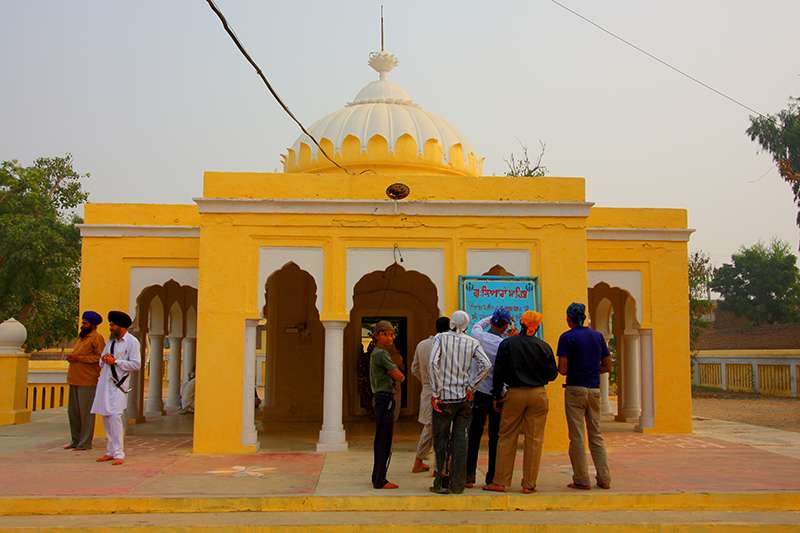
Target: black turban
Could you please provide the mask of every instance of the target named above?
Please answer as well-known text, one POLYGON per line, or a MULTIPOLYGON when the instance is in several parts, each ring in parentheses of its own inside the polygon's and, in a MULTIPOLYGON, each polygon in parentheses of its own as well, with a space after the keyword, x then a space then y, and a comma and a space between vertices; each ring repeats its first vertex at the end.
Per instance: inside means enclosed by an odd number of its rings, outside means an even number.
POLYGON ((571 303, 568 307, 566 313, 572 322, 580 326, 582 326, 586 318, 585 309, 585 305, 580 303, 571 303))
POLYGON ((132 323, 131 317, 127 314, 121 311, 110 311, 107 317, 109 322, 126 329, 130 327, 132 323))

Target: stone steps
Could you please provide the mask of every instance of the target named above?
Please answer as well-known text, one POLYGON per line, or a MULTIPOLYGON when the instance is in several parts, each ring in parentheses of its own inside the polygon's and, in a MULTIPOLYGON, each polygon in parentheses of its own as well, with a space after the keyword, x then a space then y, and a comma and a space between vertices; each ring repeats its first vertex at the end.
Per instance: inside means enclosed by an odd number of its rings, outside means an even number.
POLYGON ((207 531, 323 531, 330 532, 387 530, 392 532, 441 533, 444 528, 456 528, 459 533, 538 531, 550 533, 595 531, 634 532, 734 532, 797 532, 800 528, 800 512, 700 511, 689 513, 680 511, 482 511, 443 512, 439 511, 287 512, 164 513, 46 516, 0 516, 0 530, 22 529, 46 531, 78 531, 87 532, 117 530, 182 531, 195 528, 207 531))

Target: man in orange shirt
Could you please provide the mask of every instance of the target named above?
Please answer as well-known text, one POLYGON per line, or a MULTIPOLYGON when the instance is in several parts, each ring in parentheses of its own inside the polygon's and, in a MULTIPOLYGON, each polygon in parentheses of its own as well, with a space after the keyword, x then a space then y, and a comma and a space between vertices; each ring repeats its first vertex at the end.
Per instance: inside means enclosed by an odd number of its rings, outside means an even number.
POLYGON ((94 311, 87 311, 83 313, 79 337, 72 351, 67 357, 69 364, 67 379, 69 390, 68 412, 71 435, 71 442, 63 447, 66 449, 81 450, 91 449, 94 431, 94 416, 91 412, 100 371, 99 360, 105 344, 104 338, 98 333, 96 328, 102 321, 102 317, 94 311))

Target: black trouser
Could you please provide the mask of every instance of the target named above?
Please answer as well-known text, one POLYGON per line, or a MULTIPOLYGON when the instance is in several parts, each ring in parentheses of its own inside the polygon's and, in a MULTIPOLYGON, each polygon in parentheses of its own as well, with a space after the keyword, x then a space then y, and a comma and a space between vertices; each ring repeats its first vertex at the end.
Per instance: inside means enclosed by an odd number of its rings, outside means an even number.
POLYGON ((494 409, 493 396, 476 391, 473 402, 471 423, 469 429, 466 474, 466 483, 476 483, 476 472, 478 456, 485 423, 488 417, 489 424, 488 445, 489 455, 485 483, 489 484, 493 482, 498 443, 501 414, 494 409))
POLYGON ((392 392, 376 392, 373 397, 373 404, 375 417, 374 460, 372 475, 372 483, 374 488, 382 488, 388 481, 386 477, 392 453, 392 446, 394 422, 394 397, 392 392))
POLYGON ((455 403, 444 403, 440 404, 441 413, 434 410, 432 420, 436 466, 434 488, 440 488, 444 477, 449 479, 449 488, 451 493, 461 493, 464 489, 466 474, 467 435, 471 418, 472 402, 462 401, 455 403))
POLYGON ((70 444, 75 448, 84 449, 91 449, 93 440, 95 416, 90 412, 94 399, 96 390, 96 386, 83 386, 69 385, 68 412, 68 416, 70 428, 71 440, 70 444))

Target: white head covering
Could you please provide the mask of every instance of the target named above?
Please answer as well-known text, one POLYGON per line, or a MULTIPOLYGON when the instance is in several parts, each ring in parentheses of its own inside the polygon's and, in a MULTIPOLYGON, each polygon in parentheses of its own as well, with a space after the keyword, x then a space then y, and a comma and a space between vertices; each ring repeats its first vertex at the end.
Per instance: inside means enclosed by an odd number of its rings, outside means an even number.
POLYGON ((469 314, 462 310, 458 310, 453 313, 450 322, 450 328, 458 333, 464 333, 469 325, 470 319, 469 314))

